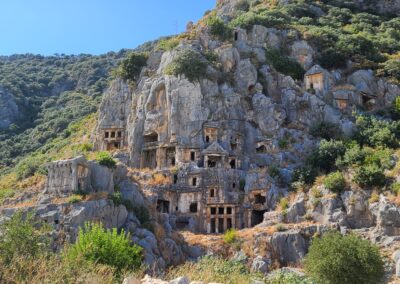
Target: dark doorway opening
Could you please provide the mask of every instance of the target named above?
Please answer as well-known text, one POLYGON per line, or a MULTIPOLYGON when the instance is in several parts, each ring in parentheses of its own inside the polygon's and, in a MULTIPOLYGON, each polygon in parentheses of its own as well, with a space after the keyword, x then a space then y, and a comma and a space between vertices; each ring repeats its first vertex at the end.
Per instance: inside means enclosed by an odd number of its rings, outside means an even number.
POLYGON ((267 213, 267 210, 252 210, 252 214, 251 223, 252 226, 255 226, 263 222, 263 216, 266 211, 267 213))
POLYGON ((161 213, 169 213, 169 206, 170 202, 165 200, 157 200, 157 211, 161 213))

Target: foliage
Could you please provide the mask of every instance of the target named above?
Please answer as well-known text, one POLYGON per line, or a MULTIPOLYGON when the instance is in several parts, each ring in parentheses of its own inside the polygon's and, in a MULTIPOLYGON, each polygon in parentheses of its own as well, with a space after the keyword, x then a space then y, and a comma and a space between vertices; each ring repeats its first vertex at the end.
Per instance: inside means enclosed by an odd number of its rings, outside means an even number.
POLYGON ((216 13, 213 13, 207 17, 206 22, 205 22, 209 29, 211 35, 223 41, 230 39, 232 35, 232 29, 225 24, 223 20, 216 16, 216 13))
POLYGON ((11 263, 13 259, 17 257, 32 258, 37 256, 48 249, 49 239, 44 235, 44 231, 36 229, 36 227, 41 227, 44 225, 36 220, 33 213, 24 213, 21 211, 17 211, 11 218, 0 225, 0 260, 2 264, 7 265, 11 263))
POLYGON ((276 231, 278 232, 282 232, 287 230, 287 229, 284 224, 278 223, 280 224, 276 224, 275 227, 276 231))
POLYGON ((283 55, 280 50, 274 49, 270 49, 266 51, 266 55, 267 59, 273 66, 277 71, 291 77, 295 79, 303 79, 304 74, 305 72, 301 65, 294 59, 291 58, 283 55))
POLYGON ((318 60, 319 64, 324 68, 329 69, 334 69, 345 68, 347 64, 347 58, 345 54, 337 50, 330 48, 328 48, 320 53, 318 60))
POLYGON ((128 211, 132 211, 134 210, 134 206, 130 200, 126 199, 124 199, 121 192, 119 191, 115 191, 115 192, 109 195, 109 199, 112 200, 115 206, 124 205, 128 211))
POLYGON ((108 86, 108 79, 110 72, 117 64, 118 60, 124 56, 126 52, 122 51, 117 53, 111 52, 101 56, 81 55, 66 55, 44 56, 31 54, 6 56, 0 57, 0 85, 12 94, 12 98, 18 106, 19 119, 7 129, 0 129, 0 166, 14 166, 24 156, 35 151, 47 143, 59 137, 63 137, 69 124, 80 120, 89 114, 95 112, 100 101, 101 95, 108 86))
POLYGON ((281 175, 280 171, 278 167, 274 165, 270 166, 268 170, 268 174, 273 178, 275 178, 279 179, 281 176, 281 175))
POLYGON ((70 195, 72 196, 68 197, 68 203, 74 204, 77 203, 81 202, 83 200, 83 196, 82 195, 74 194, 75 195, 70 195))
POLYGON ((272 284, 313 284, 314 282, 304 276, 300 276, 294 273, 290 273, 278 272, 280 273, 275 273, 271 276, 269 278, 267 283, 272 284))
POLYGON ((115 75, 125 80, 132 81, 136 81, 138 78, 142 69, 147 64, 148 54, 146 53, 132 52, 127 55, 125 59, 124 59, 120 62, 118 67, 115 71, 115 75))
POLYGON ((350 143, 352 144, 348 145, 345 153, 343 156, 336 160, 336 165, 340 167, 345 166, 350 166, 359 165, 363 164, 367 154, 365 150, 361 148, 358 144, 354 143, 350 143))
POLYGON ((145 226, 149 226, 151 222, 151 218, 150 213, 147 208, 148 207, 142 206, 135 206, 133 209, 133 211, 135 215, 141 223, 141 224, 145 226))
POLYGON ((130 235, 125 233, 123 229, 119 234, 116 228, 109 230, 105 229, 101 224, 94 224, 87 223, 84 228, 79 230, 77 242, 70 247, 67 252, 67 257, 71 260, 81 257, 92 263, 98 263, 112 266, 119 270, 127 268, 140 268, 142 261, 142 248, 136 245, 132 245, 130 239, 130 235))
POLYGON ((16 165, 15 170, 17 176, 17 180, 21 180, 34 175, 44 162, 44 157, 38 156, 30 156, 23 160, 22 160, 16 165))
POLYGON ((392 121, 382 120, 372 116, 363 115, 359 115, 356 120, 357 132, 354 138, 362 145, 366 145, 374 147, 382 146, 383 147, 395 148, 399 146, 400 130, 400 122, 396 121, 392 121))
POLYGON ((373 191, 368 201, 369 201, 370 204, 379 202, 379 194, 375 191, 373 191))
POLYGON ((316 176, 315 169, 314 169, 309 165, 307 165, 303 167, 299 167, 294 170, 292 176, 292 182, 301 182, 308 185, 313 184, 314 181, 316 176))
POLYGON ((398 196, 400 192, 400 182, 396 182, 391 185, 391 189, 394 194, 398 196))
POLYGON ((333 172, 335 173, 331 173, 325 177, 324 182, 324 186, 329 190, 336 193, 340 193, 344 190, 346 182, 345 181, 343 174, 340 172, 333 172))
POLYGON ((166 278, 171 280, 184 275, 192 281, 201 281, 207 283, 215 282, 231 284, 236 283, 249 283, 255 279, 262 279, 262 276, 255 274, 251 274, 245 264, 239 261, 229 260, 223 260, 225 259, 209 256, 207 256, 200 259, 196 262, 188 262, 182 265, 173 268, 168 271, 166 278))
POLYGON ((342 136, 342 131, 341 133, 340 128, 336 125, 332 123, 322 121, 314 125, 310 128, 310 133, 312 136, 328 140, 341 138, 340 137, 342 136))
POLYGON ((287 210, 289 207, 289 200, 287 198, 283 197, 284 198, 281 198, 279 202, 279 206, 282 211, 287 210))
POLYGON ((111 169, 116 168, 116 162, 113 158, 109 152, 98 152, 96 155, 96 159, 99 164, 103 166, 105 166, 111 169))
POLYGON ((360 167, 356 169, 353 180, 356 183, 362 186, 384 186, 386 182, 386 178, 382 168, 381 168, 375 164, 368 164, 370 165, 365 165, 360 167))
POLYGON ((162 39, 160 40, 157 45, 157 49, 160 50, 164 51, 168 51, 172 50, 179 45, 180 41, 181 40, 177 37, 170 37, 172 38, 162 39))
POLYGON ((237 233, 235 229, 230 229, 226 231, 223 236, 223 241, 227 244, 231 244, 235 242, 237 238, 237 233))
POLYGON ((199 81, 201 79, 205 78, 208 64, 207 62, 200 53, 194 51, 189 49, 181 52, 178 55, 173 61, 173 62, 166 67, 165 73, 168 75, 175 75, 173 76, 185 75, 187 79, 191 82, 199 81))
POLYGON ((320 283, 334 284, 345 283, 379 283, 384 274, 383 262, 380 255, 377 247, 366 240, 363 240, 355 235, 342 236, 339 232, 329 232, 321 238, 314 238, 310 247, 309 252, 306 256, 304 263, 307 274, 320 283))
POLYGON ((318 147, 310 158, 310 162, 316 167, 322 170, 327 171, 334 169, 335 165, 335 161, 339 158, 343 156, 346 150, 344 143, 342 141, 330 140, 332 141, 322 140, 318 147))

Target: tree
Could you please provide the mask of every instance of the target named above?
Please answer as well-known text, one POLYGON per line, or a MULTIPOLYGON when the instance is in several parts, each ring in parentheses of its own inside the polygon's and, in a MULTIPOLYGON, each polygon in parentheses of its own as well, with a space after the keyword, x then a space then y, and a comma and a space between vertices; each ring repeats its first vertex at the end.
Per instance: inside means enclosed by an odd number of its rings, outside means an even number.
POLYGON ((18 211, 8 220, 1 224, 0 229, 0 257, 1 263, 7 265, 12 261, 14 257, 35 257, 46 251, 49 242, 48 238, 44 234, 45 231, 37 228, 42 228, 43 224, 36 220, 33 213, 28 213, 24 214, 22 211, 18 211))
POLYGON ((147 62, 148 54, 144 53, 131 52, 124 60, 122 60, 119 66, 116 71, 116 75, 120 77, 125 80, 133 81, 137 80, 143 67, 146 66, 147 62))
POLYGON ((329 232, 322 237, 313 239, 312 243, 304 261, 306 271, 311 277, 320 283, 333 284, 361 284, 374 284, 379 283, 384 274, 383 262, 379 252, 378 247, 365 240, 355 235, 344 236, 337 232, 329 232))

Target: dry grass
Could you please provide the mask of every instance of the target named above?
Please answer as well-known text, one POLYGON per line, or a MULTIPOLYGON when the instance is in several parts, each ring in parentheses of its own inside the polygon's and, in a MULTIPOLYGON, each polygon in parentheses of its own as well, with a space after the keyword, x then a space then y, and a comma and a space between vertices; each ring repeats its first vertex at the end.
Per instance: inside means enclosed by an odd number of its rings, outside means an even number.
POLYGON ((172 184, 171 178, 165 175, 160 173, 157 173, 153 175, 152 180, 150 180, 148 184, 153 186, 157 186, 168 185, 172 184))

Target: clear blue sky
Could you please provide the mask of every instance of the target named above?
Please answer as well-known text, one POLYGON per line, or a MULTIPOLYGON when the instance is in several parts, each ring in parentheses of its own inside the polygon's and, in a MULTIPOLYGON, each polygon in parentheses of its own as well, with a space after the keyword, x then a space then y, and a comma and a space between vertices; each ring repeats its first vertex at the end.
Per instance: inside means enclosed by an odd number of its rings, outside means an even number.
POLYGON ((161 36, 169 35, 184 31, 187 22, 191 20, 195 22, 200 19, 206 10, 211 9, 215 6, 216 0, 0 0, 0 55, 8 55, 18 53, 31 53, 49 55, 56 53, 75 54, 84 53, 99 54, 111 51, 117 51, 123 48, 133 48, 146 41, 155 39, 161 36))

